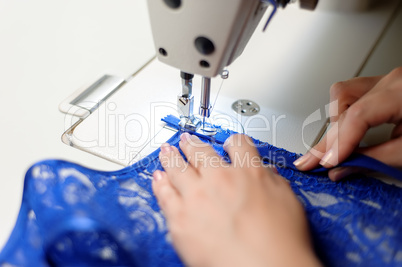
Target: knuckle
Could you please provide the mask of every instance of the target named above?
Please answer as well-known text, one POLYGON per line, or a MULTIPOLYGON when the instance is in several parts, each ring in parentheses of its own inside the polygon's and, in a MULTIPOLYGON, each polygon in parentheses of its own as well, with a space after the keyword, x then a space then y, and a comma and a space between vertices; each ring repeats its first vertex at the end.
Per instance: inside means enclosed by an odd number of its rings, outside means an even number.
POLYGON ((398 67, 394 69, 391 72, 384 77, 384 81, 386 81, 386 86, 383 88, 387 91, 401 91, 402 79, 402 67, 398 67))
POLYGON ((330 95, 332 100, 340 99, 339 100, 346 98, 349 94, 349 92, 347 82, 341 81, 343 82, 338 82, 333 84, 330 88, 330 95))
POLYGON ((350 107, 347 111, 345 116, 350 118, 354 120, 357 119, 362 118, 362 117, 365 112, 365 106, 361 104, 357 103, 353 104, 355 105, 350 106, 350 107))
POLYGON ((176 240, 180 239, 181 235, 181 231, 180 231, 179 227, 176 227, 176 224, 173 224, 169 226, 169 232, 172 239, 172 240, 176 240))
POLYGON ((207 199, 207 195, 205 190, 203 188, 199 187, 193 190, 192 189, 191 195, 191 199, 193 202, 194 203, 205 203, 207 199))
POLYGON ((202 148, 209 147, 209 144, 205 142, 204 142, 200 139, 197 137, 196 136, 192 137, 188 142, 188 145, 194 148, 194 147, 197 148, 202 148))
POLYGON ((175 156, 171 157, 170 157, 168 161, 166 163, 166 167, 168 167, 170 169, 177 169, 181 170, 183 167, 181 163, 181 161, 179 157, 175 156))
POLYGON ((234 134, 234 135, 229 136, 229 138, 225 141, 224 146, 225 147, 232 147, 235 142, 234 141, 236 137, 238 134, 234 134))
POLYGON ((200 141, 189 141, 183 148, 184 151, 186 155, 194 155, 198 153, 198 155, 204 154, 209 152, 214 149, 207 143, 200 141))
POLYGON ((338 95, 340 92, 344 91, 346 87, 345 82, 341 81, 339 82, 337 82, 331 85, 330 89, 330 93, 334 95, 338 95))
POLYGON ((170 219, 171 223, 169 223, 169 232, 171 236, 172 239, 177 241, 181 239, 181 238, 184 233, 183 229, 184 230, 186 223, 185 224, 186 218, 186 216, 184 212, 182 211, 180 211, 175 214, 174 218, 172 218, 170 219))
POLYGON ((269 173, 267 169, 266 169, 261 166, 256 166, 251 168, 250 167, 249 173, 250 171, 250 176, 256 178, 260 179, 265 178, 265 176, 269 173))
POLYGON ((188 141, 181 145, 182 150, 187 153, 192 153, 201 147, 202 147, 202 144, 198 142, 199 141, 193 139, 189 139, 188 141))
POLYGON ((168 156, 166 153, 161 153, 163 152, 159 153, 159 157, 160 161, 167 161, 169 157, 168 156))
POLYGON ((169 189, 167 185, 162 185, 164 186, 158 187, 160 188, 156 191, 159 203, 164 207, 168 204, 168 199, 170 199, 172 195, 172 193, 169 189))
POLYGON ((180 231, 180 228, 175 225, 173 225, 169 227, 169 232, 172 240, 176 242, 179 242, 181 240, 182 236, 182 231, 180 231))
POLYGON ((240 134, 239 137, 239 141, 243 142, 244 143, 253 144, 253 143, 252 139, 248 136, 243 134, 240 134))
POLYGON ((166 210, 168 206, 168 198, 165 196, 159 191, 158 198, 158 203, 160 207, 162 210, 166 210))
POLYGON ((286 180, 287 179, 279 175, 275 175, 274 178, 275 179, 279 182, 279 184, 289 189, 291 189, 291 185, 290 181, 286 180))
POLYGON ((175 152, 176 151, 172 151, 167 154, 160 154, 159 157, 161 164, 164 169, 169 168, 174 168, 178 166, 178 162, 180 162, 181 158, 182 158, 180 154, 175 152))
POLYGON ((250 143, 251 141, 252 143, 251 138, 246 135, 242 134, 235 134, 231 136, 230 136, 227 142, 233 146, 240 146, 246 142, 250 143))
POLYGON ((224 162, 224 161, 220 156, 216 155, 212 155, 207 158, 207 163, 209 167, 213 168, 219 173, 221 173, 221 167, 223 167, 225 163, 224 162))
POLYGON ((189 141, 190 142, 187 142, 183 144, 181 144, 181 148, 185 154, 191 154, 193 152, 194 148, 193 143, 189 141))
POLYGON ((213 177, 211 177, 211 183, 215 185, 216 186, 229 186, 233 181, 234 174, 229 171, 229 172, 220 168, 216 170, 213 177))
POLYGON ((396 78, 398 77, 402 77, 402 67, 398 67, 394 69, 390 72, 389 76, 396 78))

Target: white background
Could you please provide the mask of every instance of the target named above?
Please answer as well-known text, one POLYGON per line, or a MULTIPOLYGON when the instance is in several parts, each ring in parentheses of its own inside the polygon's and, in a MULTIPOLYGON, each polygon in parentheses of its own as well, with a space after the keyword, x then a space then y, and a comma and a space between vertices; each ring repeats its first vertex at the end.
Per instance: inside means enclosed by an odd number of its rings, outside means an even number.
POLYGON ((117 74, 126 77, 130 75, 149 58, 153 56, 153 48, 145 1, 129 0, 116 0, 112 1, 92 0, 53 1, 55 0, 16 1, 0 0, 0 152, 0 248, 5 243, 14 225, 21 201, 25 171, 36 161, 52 158, 59 158, 68 160, 97 169, 108 170, 118 169, 122 167, 62 144, 60 137, 64 130, 64 115, 58 111, 59 103, 81 86, 105 73, 117 74))

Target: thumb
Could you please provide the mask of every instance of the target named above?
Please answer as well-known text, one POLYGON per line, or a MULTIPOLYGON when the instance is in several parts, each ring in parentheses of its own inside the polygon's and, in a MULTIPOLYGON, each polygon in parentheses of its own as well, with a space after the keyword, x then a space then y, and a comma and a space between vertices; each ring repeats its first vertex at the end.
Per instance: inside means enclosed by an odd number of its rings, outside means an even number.
MULTIPOLYGON (((402 136, 399 137, 378 145, 365 148, 361 148, 357 149, 358 154, 363 154, 370 157, 382 162, 388 165, 398 168, 402 168, 402 153, 400 153, 402 146, 402 136)), ((358 167, 339 167, 330 170, 328 174, 329 178, 333 181, 338 181, 349 176, 353 174, 360 173, 366 173, 367 169, 362 168, 358 167)))
POLYGON ((386 164, 394 167, 401 168, 402 166, 402 153, 399 152, 402 150, 402 135, 400 137, 393 139, 381 144, 365 148, 361 148, 357 150, 360 153, 378 160, 386 164))
POLYGON ((365 173, 369 170, 359 167, 336 167, 338 168, 331 169, 328 173, 328 175, 331 180, 336 182, 339 181, 344 178, 351 176, 351 175, 359 173, 360 174, 365 173))

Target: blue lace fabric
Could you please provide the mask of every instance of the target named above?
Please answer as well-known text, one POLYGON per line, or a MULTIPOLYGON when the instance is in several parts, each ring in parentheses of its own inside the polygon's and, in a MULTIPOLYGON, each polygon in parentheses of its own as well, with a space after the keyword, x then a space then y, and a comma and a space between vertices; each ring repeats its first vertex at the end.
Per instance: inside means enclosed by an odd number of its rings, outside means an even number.
MULTIPOLYGON (((22 204, 16 225, 6 245, 0 254, 0 266, 183 266, 172 245, 165 219, 151 190, 152 174, 156 169, 162 170, 157 151, 135 164, 116 172, 102 172, 89 169, 73 163, 57 160, 50 160, 39 162, 32 166, 26 174, 22 204)), ((321 261, 327 266, 402 266, 402 228, 401 203, 402 189, 362 175, 337 183, 330 181, 326 173, 321 170, 310 172, 299 172, 294 168, 293 161, 301 156, 256 140, 254 141, 265 163, 271 163, 276 165, 280 174, 288 180, 295 194, 304 206, 309 223, 315 250, 321 261)), ((202 140, 211 144, 220 156, 227 157, 222 147, 222 143, 232 132, 220 129, 215 139, 201 136, 202 140)), ((180 131, 167 141, 178 148, 180 131)), ((170 117, 170 124, 176 124, 175 120, 170 117)))

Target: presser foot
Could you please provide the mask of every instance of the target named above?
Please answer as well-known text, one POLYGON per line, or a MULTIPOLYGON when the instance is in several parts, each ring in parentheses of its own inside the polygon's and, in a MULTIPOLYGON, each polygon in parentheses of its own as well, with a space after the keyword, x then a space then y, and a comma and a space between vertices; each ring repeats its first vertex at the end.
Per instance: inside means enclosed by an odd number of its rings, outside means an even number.
POLYGON ((213 136, 217 133, 217 129, 211 126, 202 126, 204 127, 200 127, 196 132, 203 135, 209 136, 213 136))
POLYGON ((181 117, 179 124, 182 129, 186 131, 192 131, 194 132, 201 128, 202 124, 201 120, 194 116, 190 117, 192 118, 186 117, 181 117))
POLYGON ((182 117, 180 120, 179 125, 183 131, 192 132, 196 132, 200 134, 208 136, 212 136, 216 134, 217 130, 212 124, 208 122, 202 121, 198 118, 194 116, 192 117, 194 118, 182 117))
POLYGON ((197 133, 208 136, 212 136, 216 134, 217 133, 217 129, 214 127, 212 123, 206 121, 206 119, 204 116, 201 127, 197 130, 197 133))

